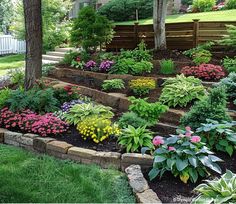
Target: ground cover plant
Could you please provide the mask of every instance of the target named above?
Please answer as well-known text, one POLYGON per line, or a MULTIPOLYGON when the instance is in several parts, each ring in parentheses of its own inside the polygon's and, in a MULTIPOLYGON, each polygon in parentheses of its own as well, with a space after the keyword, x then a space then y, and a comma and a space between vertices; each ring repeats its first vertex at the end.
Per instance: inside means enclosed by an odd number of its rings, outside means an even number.
POLYGON ((125 89, 125 82, 121 79, 113 79, 109 80, 104 80, 103 84, 102 85, 102 90, 107 91, 118 90, 125 89))
POLYGON ((160 63, 160 73, 163 74, 174 74, 175 72, 175 66, 173 60, 169 59, 170 60, 162 60, 160 63))
POLYGON ((232 72, 236 72, 236 57, 232 58, 227 57, 223 59, 223 65, 226 70, 230 73, 232 72))
POLYGON ((121 172, 110 169, 104 170, 96 166, 82 165, 67 161, 57 160, 48 156, 36 155, 16 148, 3 145, 0 145, 0 164, 0 178, 1 182, 0 191, 0 198, 1 202, 8 203, 16 202, 17 203, 76 203, 125 203, 123 202, 135 203, 135 199, 130 189, 126 178, 121 172))
POLYGON ((141 96, 149 94, 152 89, 153 91, 156 87, 156 83, 154 79, 150 78, 140 78, 138 79, 134 79, 129 82, 129 86, 132 91, 133 92, 135 96, 141 96))

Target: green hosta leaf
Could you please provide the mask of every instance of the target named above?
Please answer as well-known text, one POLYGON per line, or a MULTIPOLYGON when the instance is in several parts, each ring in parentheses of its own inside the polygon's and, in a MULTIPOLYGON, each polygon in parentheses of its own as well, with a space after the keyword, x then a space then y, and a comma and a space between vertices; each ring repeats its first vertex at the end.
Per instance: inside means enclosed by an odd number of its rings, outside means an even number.
POLYGON ((223 139, 219 141, 219 144, 226 147, 229 145, 227 140, 223 139))
POLYGON ((176 162, 176 160, 172 159, 167 159, 167 163, 168 169, 169 167, 172 171, 172 168, 176 162))
POLYGON ((188 159, 190 164, 194 167, 197 168, 197 158, 195 157, 189 157, 188 159))
POLYGON ((200 195, 192 201, 192 204, 211 204, 213 200, 213 198, 209 198, 209 197, 202 195, 200 195))
POLYGON ((232 142, 236 143, 236 134, 232 135, 227 135, 226 139, 227 137, 227 141, 228 140, 232 142))
POLYGON ((176 167, 178 171, 183 171, 188 165, 188 161, 186 160, 182 160, 178 158, 176 161, 176 167))
POLYGON ((173 137, 169 137, 166 141, 165 144, 167 145, 171 144, 175 144, 177 142, 178 138, 179 137, 174 136, 173 137))
POLYGON ((221 169, 218 164, 212 162, 210 158, 206 156, 200 156, 199 159, 204 166, 206 166, 214 171, 215 171, 220 174, 221 174, 222 170, 221 172, 221 169))
POLYGON ((158 163, 162 162, 166 160, 166 158, 162 156, 158 156, 158 155, 154 157, 154 163, 158 163))
POLYGON ((226 147, 226 151, 231 157, 232 155, 234 150, 232 146, 230 145, 226 147))
POLYGON ((207 156, 213 161, 211 162, 223 162, 223 160, 218 157, 213 155, 212 155, 207 156))
POLYGON ((150 148, 148 147, 144 147, 142 148, 141 149, 141 153, 143 154, 147 153, 145 152, 150 150, 150 148))
POLYGON ((189 171, 190 176, 195 184, 198 179, 198 175, 197 170, 196 170, 192 168, 190 168, 189 171))
POLYGON ((160 172, 160 170, 156 168, 154 168, 149 172, 148 176, 149 175, 150 180, 152 180, 157 177, 160 172))

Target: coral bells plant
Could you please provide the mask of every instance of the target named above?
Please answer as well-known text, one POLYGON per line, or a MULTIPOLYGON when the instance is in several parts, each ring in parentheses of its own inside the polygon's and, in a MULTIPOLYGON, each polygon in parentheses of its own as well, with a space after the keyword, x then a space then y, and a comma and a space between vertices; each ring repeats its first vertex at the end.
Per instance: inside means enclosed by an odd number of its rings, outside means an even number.
POLYGON ((110 71, 111 67, 114 65, 114 61, 106 60, 105 60, 101 62, 99 68, 100 71, 102 72, 106 72, 110 71))
MULTIPOLYGON (((166 138, 159 136, 154 137, 153 144, 156 148, 153 154, 154 156, 154 160, 153 169, 149 172, 149 176, 151 180, 158 176, 162 176, 166 171, 170 171, 175 177, 179 176, 181 180, 186 184, 189 180, 195 183, 199 177, 204 177, 209 175, 208 168, 220 174, 222 170, 216 162, 223 161, 214 155, 205 145, 206 144, 201 142, 201 138, 198 136, 193 134, 190 127, 186 127, 185 131, 179 130, 180 135, 173 135, 168 138, 166 138)), ((147 146, 146 148, 142 148, 142 153, 145 153, 145 151, 150 150, 147 146)))
POLYGON ((191 66, 193 67, 187 66, 183 68, 182 67, 181 73, 182 73, 186 76, 192 76, 196 77, 200 79, 207 80, 218 80, 224 77, 225 76, 225 72, 224 72, 222 67, 220 66, 215 65, 211 64, 202 64, 198 66, 191 66))
POLYGON ((85 66, 86 70, 90 70, 90 71, 95 69, 97 64, 96 63, 95 61, 91 60, 89 61, 85 64, 85 66))

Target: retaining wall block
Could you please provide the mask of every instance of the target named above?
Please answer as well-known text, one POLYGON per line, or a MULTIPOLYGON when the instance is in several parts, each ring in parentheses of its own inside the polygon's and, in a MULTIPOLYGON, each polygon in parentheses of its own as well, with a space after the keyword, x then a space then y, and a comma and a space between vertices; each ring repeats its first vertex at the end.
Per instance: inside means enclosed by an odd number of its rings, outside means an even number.
POLYGON ((8 131, 4 133, 4 143, 7 144, 19 147, 20 145, 19 141, 23 134, 21 133, 19 133, 8 131))
POLYGON ((46 151, 47 143, 55 140, 55 139, 47 137, 37 137, 33 139, 33 146, 34 150, 35 150, 41 153, 46 153, 46 151))
POLYGON ((0 128, 0 143, 3 143, 4 141, 4 136, 5 132, 8 132, 8 130, 3 128, 0 128))

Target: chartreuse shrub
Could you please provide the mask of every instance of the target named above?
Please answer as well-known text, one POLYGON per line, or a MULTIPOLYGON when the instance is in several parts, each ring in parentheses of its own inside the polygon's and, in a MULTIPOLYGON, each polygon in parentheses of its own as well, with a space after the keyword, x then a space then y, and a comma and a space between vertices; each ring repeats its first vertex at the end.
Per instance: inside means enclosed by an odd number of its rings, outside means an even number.
POLYGON ((138 96, 141 96, 149 94, 150 90, 152 90, 156 88, 156 83, 154 79, 150 78, 138 78, 140 79, 135 79, 130 81, 129 84, 129 86, 133 93, 138 96))
POLYGON ((118 138, 118 143, 122 146, 126 148, 126 152, 134 152, 141 151, 139 150, 143 147, 148 147, 151 149, 155 148, 154 147, 153 143, 152 145, 153 134, 150 130, 146 129, 146 126, 144 126, 136 128, 132 126, 128 125, 128 127, 122 130, 121 134, 118 138))
POLYGON ((205 183, 198 185, 194 190, 194 191, 200 193, 197 197, 193 199, 192 203, 194 204, 207 203, 220 203, 218 204, 227 203, 236 203, 236 174, 235 174, 228 170, 226 170, 226 173, 219 178, 215 178, 214 180, 206 180, 205 183))
POLYGON ((114 115, 111 108, 107 106, 100 105, 96 105, 92 103, 85 103, 83 104, 77 104, 75 105, 71 108, 69 110, 64 116, 66 120, 69 124, 73 124, 76 125, 85 119, 89 117, 97 116, 108 119, 112 118, 114 115))
POLYGON ((236 72, 236 57, 232 58, 226 57, 223 59, 223 65, 226 70, 230 73, 232 72, 236 72))
POLYGON ((123 128, 127 128, 129 125, 134 127, 136 128, 146 126, 151 126, 151 124, 149 124, 147 120, 143 119, 144 118, 137 116, 139 115, 133 112, 127 112, 125 113, 120 117, 118 122, 119 126, 119 127, 123 128))
POLYGON ((140 117, 144 119, 149 123, 152 125, 156 124, 158 121, 158 120, 162 113, 165 113, 168 109, 168 107, 164 105, 159 102, 151 103, 147 102, 147 99, 138 99, 134 97, 129 97, 129 102, 130 100, 131 104, 129 107, 129 111, 131 111, 135 113, 140 117))
POLYGON ((103 84, 102 85, 102 90, 107 91, 116 90, 125 89, 125 82, 121 79, 113 79, 109 80, 104 80, 103 84))
POLYGON ((180 121, 181 125, 184 126, 190 125, 195 131, 198 127, 200 127, 202 123, 206 123, 206 120, 209 119, 215 120, 221 123, 221 122, 226 121, 231 121, 231 119, 227 112, 227 108, 226 107, 227 103, 226 99, 226 95, 224 87, 218 87, 210 90, 209 94, 202 99, 202 100, 197 102, 191 107, 190 111, 183 116, 180 121))
POLYGON ((120 134, 120 129, 119 131, 118 125, 114 124, 113 125, 111 120, 97 115, 92 115, 94 116, 84 118, 82 121, 77 124, 77 129, 80 133, 81 134, 83 139, 85 140, 87 139, 91 139, 96 143, 98 143, 103 141, 112 135, 117 136, 120 134))
POLYGON ((170 107, 177 107, 175 106, 185 107, 191 102, 195 100, 199 100, 203 98, 205 95, 205 91, 204 87, 199 79, 192 77, 185 77, 182 73, 181 75, 177 75, 175 78, 171 78, 167 79, 164 83, 164 87, 161 94, 160 98, 160 102, 169 106, 170 107))
POLYGON ((216 3, 216 0, 193 0, 193 8, 201 12, 204 12, 211 11, 214 5, 215 7, 216 3))
POLYGON ((226 121, 219 123, 218 121, 206 119, 206 123, 202 124, 201 125, 196 131, 201 137, 203 142, 205 142, 209 148, 215 150, 225 152, 227 152, 231 157, 236 147, 236 133, 233 129, 236 125, 236 121, 232 122, 228 122, 226 121))
POLYGON ((169 59, 170 60, 162 60, 160 63, 160 73, 163 74, 174 74, 175 72, 175 66, 173 60, 169 59))
MULTIPOLYGON (((185 184, 189 180, 195 183, 201 177, 205 177, 209 175, 209 169, 218 173, 221 174, 221 169, 217 162, 223 161, 214 155, 214 153, 209 150, 201 140, 200 136, 195 136, 191 131, 191 127, 186 127, 186 131, 181 131, 181 134, 177 136, 172 136, 168 138, 164 138, 159 136, 154 137, 153 142, 156 148, 153 154, 154 160, 153 169, 149 172, 149 176, 151 180, 158 176, 162 177, 163 174, 167 171, 171 172, 175 177, 179 177, 185 184)), ((141 153, 143 153, 151 148, 143 148, 141 153)))
POLYGON ((5 88, 5 89, 0 90, 0 108, 2 108, 6 105, 6 101, 7 101, 11 93, 11 90, 9 88, 5 88))

